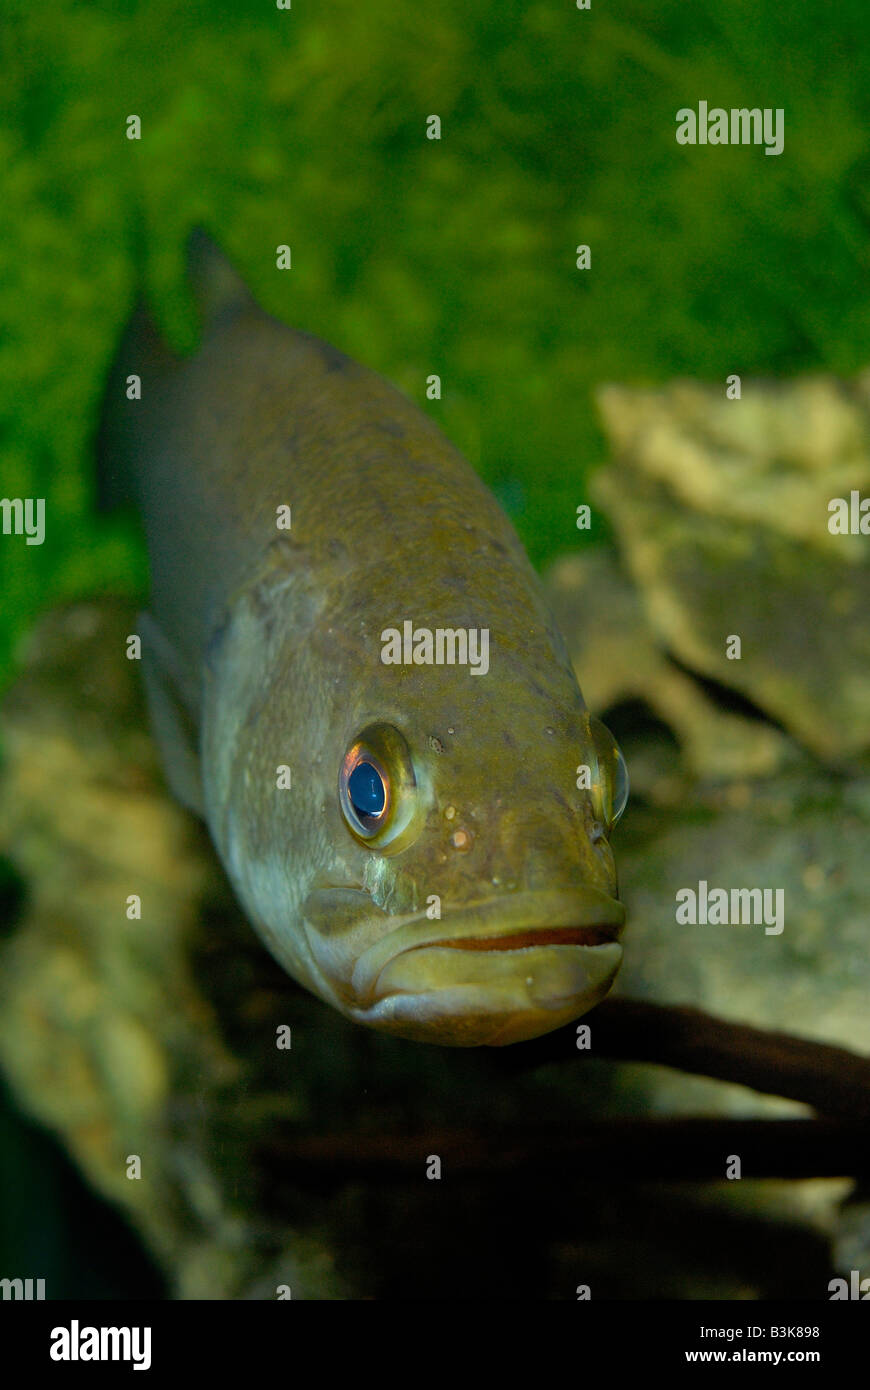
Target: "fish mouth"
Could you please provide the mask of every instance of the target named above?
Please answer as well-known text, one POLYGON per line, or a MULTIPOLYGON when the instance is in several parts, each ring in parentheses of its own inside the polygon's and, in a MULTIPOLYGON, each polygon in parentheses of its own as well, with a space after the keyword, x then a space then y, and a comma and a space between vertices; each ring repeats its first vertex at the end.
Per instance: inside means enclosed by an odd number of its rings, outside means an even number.
MULTIPOLYGON (((571 891, 517 893, 448 908, 439 920, 431 920, 423 913, 402 922, 361 953, 352 972, 352 986, 359 1005, 373 1004, 393 991, 385 972, 396 977, 398 961, 422 950, 455 953, 484 953, 491 957, 521 957, 523 953, 566 950, 592 952, 608 947, 613 949, 625 922, 625 911, 622 903, 590 885, 571 891)), ((450 964, 446 975, 456 976, 456 967, 450 964)))
POLYGON ((426 944, 435 947, 441 946, 457 950, 488 951, 512 951, 548 945, 574 945, 597 946, 614 940, 613 930, 607 927, 570 927, 536 928, 491 938, 467 938, 435 940, 426 944))
POLYGON ((440 919, 432 920, 425 910, 401 916, 380 910, 361 886, 321 884, 309 894, 303 909, 306 937, 323 986, 322 994, 353 1020, 401 1037, 449 1046, 502 1045, 535 1037, 580 1017, 607 993, 623 958, 619 938, 626 918, 623 904, 600 889, 581 884, 566 890, 524 891, 443 907, 440 919))

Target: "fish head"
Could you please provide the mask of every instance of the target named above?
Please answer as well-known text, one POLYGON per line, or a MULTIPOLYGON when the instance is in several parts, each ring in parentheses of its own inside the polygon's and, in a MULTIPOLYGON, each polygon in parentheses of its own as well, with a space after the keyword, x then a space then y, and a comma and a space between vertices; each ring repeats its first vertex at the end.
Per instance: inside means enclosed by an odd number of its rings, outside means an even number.
POLYGON ((318 991, 354 1020, 406 1038, 448 1045, 502 1045, 539 1036, 582 1015, 606 994, 620 966, 624 909, 619 900, 609 835, 625 804, 628 780, 621 754, 610 733, 585 707, 567 656, 547 643, 540 653, 519 643, 503 644, 487 673, 476 676, 465 666, 367 664, 368 677, 345 689, 321 762, 331 783, 322 804, 324 840, 331 852, 310 883, 301 911, 318 991))

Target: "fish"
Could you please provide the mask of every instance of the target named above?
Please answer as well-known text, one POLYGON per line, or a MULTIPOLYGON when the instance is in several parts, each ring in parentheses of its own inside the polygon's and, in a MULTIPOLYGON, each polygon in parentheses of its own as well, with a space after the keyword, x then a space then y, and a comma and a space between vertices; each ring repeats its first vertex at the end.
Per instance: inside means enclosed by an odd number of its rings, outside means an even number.
POLYGON ((135 505, 144 528, 150 574, 149 608, 136 619, 149 714, 170 791, 206 824, 239 903, 261 940, 289 976, 353 1021, 405 1039, 444 1046, 503 1046, 540 1036, 583 1015, 607 993, 621 964, 624 921, 610 839, 629 792, 624 759, 611 733, 588 711, 537 575, 508 519, 478 474, 422 410, 379 375, 312 334, 287 326, 261 309, 233 265, 204 230, 188 238, 186 272, 201 331, 196 353, 180 358, 166 343, 144 302, 137 303, 109 373, 96 441, 100 506, 135 505))

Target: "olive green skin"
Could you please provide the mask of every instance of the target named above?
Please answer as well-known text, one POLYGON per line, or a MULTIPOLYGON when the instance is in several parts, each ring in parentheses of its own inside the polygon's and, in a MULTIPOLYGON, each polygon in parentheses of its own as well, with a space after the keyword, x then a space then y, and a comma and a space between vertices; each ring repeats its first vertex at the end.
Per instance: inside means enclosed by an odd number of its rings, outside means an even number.
MULTIPOLYGON (((194 277, 207 322, 200 351, 184 363, 169 360, 143 319, 128 335, 114 378, 142 363, 143 400, 117 408, 103 437, 113 467, 128 476, 144 520, 151 566, 151 616, 194 747, 199 784, 180 793, 205 818, 241 903, 270 950, 293 976, 350 1017, 407 1037, 452 1045, 497 1044, 532 1037, 581 1014, 606 992, 619 965, 621 920, 611 849, 601 827, 602 788, 578 789, 577 768, 587 763, 601 779, 587 711, 537 578, 509 522, 473 470, 421 411, 385 381, 314 337, 288 329, 258 309, 212 245, 200 239, 193 248, 194 277), (397 842, 375 848, 349 827, 339 796, 339 773, 346 750, 367 725, 392 725, 405 740, 414 784, 402 797, 410 825, 397 842), (381 632, 411 619, 416 627, 489 629, 489 671, 475 676, 466 665, 384 665, 381 632), (528 944, 528 931, 600 923, 609 944, 528 944), (523 950, 431 948, 425 942, 485 938, 522 930, 523 950), (275 524, 281 506, 292 506, 291 529, 275 524), (290 789, 277 787, 280 767, 290 768, 290 789), (383 945, 391 930, 402 951, 383 945)), ((170 782, 183 757, 172 736, 161 739, 170 782)))

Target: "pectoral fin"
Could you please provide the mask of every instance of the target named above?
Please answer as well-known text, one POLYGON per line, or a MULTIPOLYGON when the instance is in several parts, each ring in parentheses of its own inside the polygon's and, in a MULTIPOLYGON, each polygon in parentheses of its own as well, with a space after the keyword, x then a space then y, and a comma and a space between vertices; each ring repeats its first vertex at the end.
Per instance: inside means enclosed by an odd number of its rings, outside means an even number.
POLYGON ((142 640, 143 673, 152 727, 161 755, 164 772, 174 796, 197 816, 205 818, 201 777, 197 723, 194 713, 195 703, 174 647, 148 613, 142 613, 137 620, 142 640))

